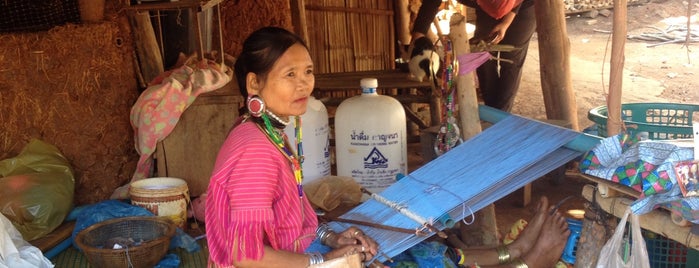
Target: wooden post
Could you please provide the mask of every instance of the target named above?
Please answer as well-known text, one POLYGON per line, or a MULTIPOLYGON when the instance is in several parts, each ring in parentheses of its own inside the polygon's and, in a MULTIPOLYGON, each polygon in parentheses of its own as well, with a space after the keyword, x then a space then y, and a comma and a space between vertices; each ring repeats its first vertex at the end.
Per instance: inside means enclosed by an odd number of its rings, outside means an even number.
POLYGON ((410 21, 409 0, 397 0, 395 8, 396 12, 396 32, 397 40, 399 40, 402 45, 408 45, 411 41, 411 35, 409 27, 410 21))
MULTIPOLYGON (((466 140, 474 136, 482 131, 480 120, 478 113, 478 104, 473 71, 463 75, 456 75, 455 78, 460 122, 462 138, 466 140)), ((469 225, 461 224, 460 227, 462 240, 469 246, 494 246, 499 244, 494 204, 491 204, 475 213, 475 220, 473 224, 469 225)), ((468 40, 469 38, 466 29, 466 17, 457 13, 450 18, 450 31, 449 36, 453 45, 453 53, 455 57, 470 52, 468 40)), ((458 72, 458 65, 455 74, 458 72)))
POLYGON ((621 130, 622 125, 621 114, 621 102, 624 59, 624 49, 627 36, 627 0, 614 0, 613 30, 612 35, 612 47, 610 63, 610 77, 609 90, 607 98, 608 117, 607 122, 607 136, 612 136, 618 134, 621 130))
POLYGON ((595 267, 602 247, 611 236, 617 221, 612 217, 607 217, 606 212, 600 211, 595 211, 591 206, 587 206, 585 210, 585 215, 577 246, 575 257, 575 268, 588 268, 595 267), (608 221, 599 222, 596 220, 599 218, 606 217, 608 221))
POLYGON ((310 42, 308 34, 306 19, 305 6, 305 0, 290 0, 290 6, 292 17, 292 21, 294 32, 302 38, 310 49, 310 42))
POLYGON ((567 34, 564 7, 563 1, 557 0, 539 0, 535 2, 535 9, 540 56, 540 72, 542 88, 546 110, 547 118, 563 120, 570 122, 572 130, 580 130, 577 115, 577 106, 571 80, 569 56, 570 52, 570 42, 567 34))
POLYGON ((163 61, 158 43, 156 39, 153 27, 150 20, 149 12, 145 11, 143 12, 135 12, 131 17, 131 23, 134 34, 134 40, 139 63, 139 66, 145 83, 149 83, 153 79, 164 72, 164 68, 163 61))
MULTIPOLYGON (((478 103, 475 85, 474 73, 473 71, 463 75, 455 75, 456 88, 460 121, 462 138, 466 140, 474 136, 482 131, 480 123, 480 118, 478 114, 478 103)), ((453 45, 453 51, 454 57, 464 54, 470 53, 470 49, 468 41, 469 38, 466 31, 466 17, 457 13, 450 18, 450 31, 449 36, 453 45)), ((458 69, 454 72, 457 73, 458 69)))

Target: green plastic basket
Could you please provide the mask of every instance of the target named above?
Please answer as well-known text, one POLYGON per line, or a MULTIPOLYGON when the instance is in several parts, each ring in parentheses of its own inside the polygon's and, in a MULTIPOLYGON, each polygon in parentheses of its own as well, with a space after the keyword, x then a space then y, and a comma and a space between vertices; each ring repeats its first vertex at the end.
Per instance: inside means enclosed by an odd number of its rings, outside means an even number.
MULTIPOLYGON (((692 138, 692 124, 694 116, 699 116, 699 105, 691 104, 667 103, 627 103, 622 105, 621 117, 627 128, 634 128, 640 132, 648 132, 650 139, 658 140, 681 139, 692 138)), ((596 123, 598 134, 603 137, 607 137, 607 128, 606 130, 608 110, 606 106, 601 106, 591 109, 588 113, 588 119, 596 123)))

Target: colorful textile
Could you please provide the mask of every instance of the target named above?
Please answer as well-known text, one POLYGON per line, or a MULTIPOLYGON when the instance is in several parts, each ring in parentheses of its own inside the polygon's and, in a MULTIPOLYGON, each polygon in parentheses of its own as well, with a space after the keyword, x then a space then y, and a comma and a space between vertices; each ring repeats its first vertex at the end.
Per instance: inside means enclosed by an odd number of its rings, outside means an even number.
POLYGON ((263 255, 265 244, 275 249, 303 253, 315 238, 315 231, 318 224, 315 212, 306 198, 299 199, 296 183, 290 162, 255 124, 249 121, 241 124, 233 129, 222 146, 216 161, 208 189, 206 213, 206 230, 210 254, 210 264, 224 266, 231 266, 235 256, 238 260, 247 259, 260 259, 263 255))
POLYGON ((457 56, 457 60, 459 64, 459 75, 464 75, 475 70, 492 57, 490 53, 486 51, 478 52, 462 54, 457 56))
POLYGON ((220 69, 219 65, 212 61, 204 60, 193 66, 186 65, 164 73, 152 81, 150 86, 141 94, 131 110, 131 123, 134 130, 136 149, 140 156, 132 181, 145 178, 150 174, 152 163, 151 155, 154 153, 157 143, 169 135, 174 128, 182 114, 195 99, 198 95, 215 90, 222 87, 230 81, 231 77, 220 69))
POLYGON ((580 168, 583 173, 629 186, 641 193, 640 198, 632 203, 631 207, 634 213, 641 214, 648 212, 659 206, 666 206, 674 212, 680 214, 686 219, 695 223, 699 223, 699 197, 683 197, 671 163, 693 159, 693 148, 686 146, 681 143, 669 141, 640 140, 639 135, 629 132, 603 139, 595 148, 585 154, 580 164, 580 168))
POLYGON ((393 262, 386 262, 385 265, 392 268, 416 268, 421 267, 444 268, 455 268, 458 266, 454 262, 445 256, 447 246, 438 242, 428 242, 424 241, 415 245, 406 251, 393 258, 393 262))

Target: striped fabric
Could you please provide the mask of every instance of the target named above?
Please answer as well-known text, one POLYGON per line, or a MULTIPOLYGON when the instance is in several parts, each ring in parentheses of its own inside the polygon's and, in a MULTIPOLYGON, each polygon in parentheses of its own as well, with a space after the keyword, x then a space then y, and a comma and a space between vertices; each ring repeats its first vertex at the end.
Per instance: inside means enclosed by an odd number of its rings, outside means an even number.
POLYGON ((314 239, 318 220, 307 198, 299 199, 296 182, 289 161, 253 122, 245 122, 233 129, 221 148, 213 171, 208 190, 206 213, 206 230, 210 255, 210 265, 215 266, 232 266, 234 259, 259 259, 263 256, 264 244, 276 249, 301 253, 314 239))

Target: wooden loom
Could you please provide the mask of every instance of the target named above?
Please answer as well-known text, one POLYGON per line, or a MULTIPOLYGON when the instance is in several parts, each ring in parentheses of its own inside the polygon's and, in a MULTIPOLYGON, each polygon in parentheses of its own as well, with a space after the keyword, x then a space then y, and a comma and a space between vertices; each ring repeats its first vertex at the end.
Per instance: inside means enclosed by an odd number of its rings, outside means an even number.
MULTIPOLYGON (((482 119, 497 123, 455 148, 411 173, 379 194, 383 197, 393 201, 415 214, 429 220, 432 227, 442 230, 465 218, 469 218, 475 212, 566 163, 592 148, 598 139, 578 132, 502 112, 482 105, 479 109, 482 119)), ((435 232, 425 229, 424 225, 375 200, 371 199, 340 216, 340 220, 328 224, 335 230, 343 230, 352 225, 342 220, 351 222, 376 241, 382 254, 378 254, 376 259, 382 263, 424 240, 435 232), (387 228, 358 225, 355 222, 372 222, 391 227, 387 228), (417 235, 417 231, 427 231, 428 235, 417 235), (416 233, 400 232, 407 229, 416 231, 416 233)))

